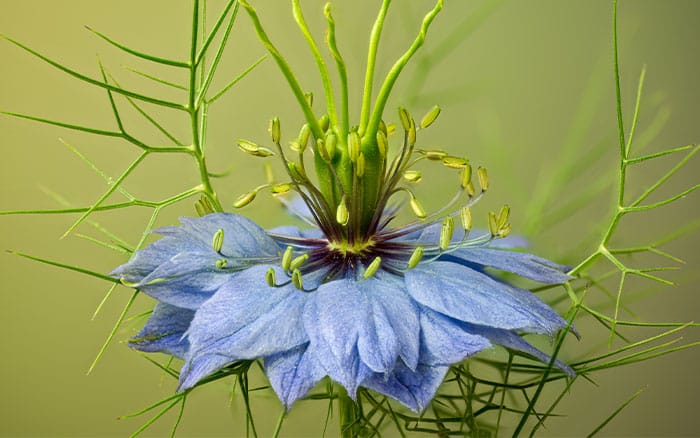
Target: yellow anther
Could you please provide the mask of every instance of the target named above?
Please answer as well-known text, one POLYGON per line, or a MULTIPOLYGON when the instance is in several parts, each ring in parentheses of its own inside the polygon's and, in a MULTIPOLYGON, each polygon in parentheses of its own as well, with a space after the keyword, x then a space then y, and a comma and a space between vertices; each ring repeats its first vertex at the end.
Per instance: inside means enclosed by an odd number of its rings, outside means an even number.
POLYGON ((422 178, 422 173, 418 171, 410 170, 408 170, 404 172, 403 177, 406 181, 413 183, 418 183, 422 178))
POLYGON ((291 246, 287 246, 284 253, 283 253, 281 261, 281 266, 284 271, 289 271, 293 254, 293 249, 291 246))
POLYGON ((355 131, 353 131, 348 134, 347 144, 349 157, 352 162, 355 162, 360 152, 361 144, 361 140, 359 134, 355 131))
POLYGON ((280 141, 281 134, 280 121, 278 117, 274 117, 270 122, 269 128, 269 132, 271 136, 273 143, 278 144, 280 141))
POLYGON ((408 145, 410 146, 414 146, 416 142, 416 126, 414 121, 411 117, 410 122, 410 126, 407 132, 407 137, 408 145))
POLYGON ((454 221, 451 216, 447 216, 443 221, 440 234, 439 242, 440 250, 445 251, 450 245, 454 230, 454 221))
POLYGON ((437 118, 440 114, 441 110, 439 106, 435 105, 429 112, 425 114, 420 123, 420 128, 424 129, 430 126, 437 118))
POLYGON ((417 199, 411 193, 411 197, 409 203, 409 204, 413 212, 418 218, 422 219, 426 217, 426 213, 424 209, 417 199))
POLYGON ((460 218, 462 225, 463 228, 465 232, 469 232, 471 230, 472 226, 472 216, 471 211, 469 207, 463 207, 460 211, 460 218))
POLYGON ((301 290, 303 290, 303 281, 301 272, 299 269, 295 269, 292 273, 292 282, 296 289, 301 290))
POLYGON ((220 259, 216 261, 215 265, 217 269, 222 269, 226 267, 228 263, 227 259, 220 259))
POLYGON ((337 223, 343 226, 346 226, 349 220, 349 211, 347 205, 347 196, 343 195, 340 203, 337 208, 336 213, 336 219, 337 223))
POLYGON ((334 133, 330 132, 326 135, 325 141, 325 145, 329 158, 331 159, 335 156, 337 141, 337 137, 334 133))
POLYGON ((293 162, 288 162, 287 165, 290 174, 294 180, 298 182, 301 181, 305 181, 306 179, 305 175, 302 170, 297 163, 293 162))
POLYGON ((486 191, 488 190, 489 182, 488 174, 486 168, 482 167, 478 167, 477 172, 478 180, 482 191, 486 191))
POLYGON ((381 264, 381 257, 377 256, 372 261, 367 267, 363 275, 364 278, 367 279, 371 277, 376 273, 379 268, 381 264))
POLYGON ((497 223, 499 230, 506 226, 508 224, 510 212, 510 208, 508 205, 504 205, 500 210, 497 217, 497 223))
POLYGON ((323 132, 325 132, 328 128, 330 123, 328 114, 324 114, 318 121, 319 124, 323 132))
POLYGON ((458 157, 451 156, 447 156, 442 159, 442 163, 447 167, 457 169, 464 169, 468 164, 468 160, 458 157))
POLYGON ((312 92, 307 92, 309 93, 305 93, 304 96, 309 106, 313 106, 314 96, 312 92))
POLYGON ((273 169, 271 163, 267 160, 264 164, 264 170, 266 182, 269 184, 273 183, 275 179, 273 169))
POLYGON ((257 194, 257 191, 253 191, 248 193, 247 193, 240 196, 238 198, 233 204, 233 208, 241 208, 251 203, 255 198, 257 194))
POLYGON ((380 155, 382 158, 386 157, 388 147, 388 143, 387 136, 383 132, 379 131, 376 136, 378 150, 380 155))
POLYGON ((355 167, 355 173, 358 178, 362 178, 364 174, 366 162, 364 153, 361 152, 359 156, 358 157, 355 167))
POLYGON ((280 183, 282 184, 277 184, 272 186, 270 190, 271 190, 272 194, 276 194, 275 195, 288 193, 291 189, 292 185, 288 183, 280 183))
POLYGON ((297 140, 298 142, 298 148, 300 152, 303 152, 307 146, 311 131, 309 125, 305 123, 300 130, 300 132, 297 140))
POLYGON ((409 131, 411 127, 411 117, 409 113, 405 108, 399 107, 398 111, 400 120, 404 131, 409 131))
POLYGON ((242 151, 254 156, 261 157, 268 157, 274 155, 274 152, 267 148, 258 145, 252 142, 245 140, 239 140, 237 144, 242 151))
POLYGON ((492 237, 494 237, 498 235, 499 234, 499 230, 496 216, 494 212, 489 212, 488 219, 488 223, 489 231, 492 237))
POLYGON ((309 258, 309 254, 303 254, 291 260, 289 268, 291 270, 295 270, 305 263, 309 258))
POLYGON ((421 151, 417 151, 422 154, 428 159, 432 161, 440 161, 449 155, 446 152, 438 150, 419 150, 421 151))
POLYGON ((213 248, 215 252, 220 253, 224 242, 224 230, 220 228, 214 234, 212 240, 212 248, 213 248))
POLYGON ((276 285, 276 274, 274 268, 269 268, 269 269, 266 273, 266 283, 271 287, 275 287, 276 285))
POLYGON ((460 184, 462 188, 463 189, 467 189, 467 188, 471 183, 472 173, 472 169, 471 167, 468 163, 462 170, 460 174, 460 184))
POLYGON ((417 246, 414 250, 409 259, 408 264, 408 269, 412 269, 416 267, 421 260, 423 256, 424 250, 422 246, 417 246))

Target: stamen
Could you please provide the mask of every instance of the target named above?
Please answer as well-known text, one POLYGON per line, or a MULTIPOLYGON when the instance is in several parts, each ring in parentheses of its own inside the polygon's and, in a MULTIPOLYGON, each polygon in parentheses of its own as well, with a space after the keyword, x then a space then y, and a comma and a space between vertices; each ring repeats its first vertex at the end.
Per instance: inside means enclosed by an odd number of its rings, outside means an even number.
POLYGON ((443 221, 440 234, 439 242, 440 250, 445 251, 450 245, 454 230, 454 221, 451 216, 447 216, 443 221))
POLYGON ((468 234, 472 227, 472 216, 471 211, 469 207, 463 207, 460 211, 460 217, 462 225, 462 227, 464 230, 466 234, 468 234))
POLYGON ((266 281, 269 287, 274 287, 276 286, 276 274, 274 268, 269 268, 269 269, 266 273, 266 281))
POLYGON ((254 191, 244 194, 238 197, 236 201, 232 204, 233 208, 241 208, 251 203, 255 198, 257 194, 257 190, 254 190, 254 191))
POLYGON ((263 158, 275 155, 273 151, 267 148, 258 145, 250 141, 241 139, 237 143, 239 148, 244 152, 257 157, 263 157, 263 158))
POLYGON ((296 289, 303 291, 304 290, 303 285, 303 281, 301 272, 299 269, 295 269, 292 273, 292 282, 296 289))
POLYGON ((282 268, 285 272, 290 270, 290 268, 293 252, 293 247, 291 246, 287 246, 281 260, 281 266, 282 268))
POLYGON ((223 245, 224 239, 224 230, 220 228, 220 229, 217 230, 213 236, 212 243, 212 247, 214 251, 220 254, 223 245))
POLYGON ((358 157, 357 160, 355 168, 355 174, 358 178, 362 178, 364 174, 365 168, 365 157, 364 153, 361 152, 358 157))
POLYGON ((302 154, 306 147, 307 147, 311 132, 308 123, 305 123, 302 127, 299 134, 298 139, 298 151, 302 154))
POLYGON ((309 259, 309 254, 305 253, 291 260, 289 267, 289 270, 295 271, 309 259))
POLYGON ((349 157, 353 164, 357 159, 360 153, 361 144, 361 140, 359 134, 355 131, 353 131, 348 134, 347 144, 349 157))
POLYGON ((478 180, 482 191, 487 191, 488 189, 489 184, 489 180, 486 168, 482 167, 478 167, 477 172, 478 180))
POLYGON ((494 212, 489 212, 488 217, 488 225, 489 231, 492 237, 494 237, 498 235, 498 222, 496 216, 494 212))
POLYGON ((423 256, 424 252, 424 248, 421 246, 417 246, 414 250, 409 259, 407 267, 408 269, 412 269, 416 267, 421 260, 423 256))
POLYGON ((403 176, 406 181, 413 183, 417 183, 422 180, 422 173, 418 171, 412 170, 408 170, 404 172, 403 176))
POLYGON ((426 213, 423 207, 422 206, 413 194, 413 193, 409 191, 410 197, 410 199, 409 204, 413 212, 418 218, 423 219, 426 217, 426 213))
POLYGON ((343 226, 347 226, 349 219, 349 211, 347 205, 347 196, 343 194, 343 197, 337 208, 336 213, 336 219, 337 223, 343 226))
POLYGON ((364 273, 363 272, 363 277, 366 279, 370 278, 376 273, 379 268, 381 264, 381 257, 377 256, 372 261, 367 267, 364 273))
POLYGON ((463 169, 468 166, 468 162, 465 158, 451 156, 447 156, 442 159, 442 163, 447 167, 457 169, 463 169))
MULTIPOLYGON (((460 184, 462 188, 466 190, 471 184, 472 172, 472 168, 468 163, 462 170, 461 174, 460 175, 460 184)), ((473 185, 472 188, 473 190, 473 185)))
POLYGON ((429 112, 425 114, 421 120, 420 125, 421 129, 428 128, 437 118, 440 114, 441 110, 439 106, 435 105, 429 112))
POLYGON ((280 121, 278 117, 274 117, 270 122, 269 128, 269 132, 271 136, 273 143, 278 144, 280 141, 281 134, 280 121))
POLYGON ((217 269, 221 269, 225 268, 228 264, 228 260, 226 259, 220 259, 216 261, 215 265, 217 269))
POLYGON ((405 108, 399 106, 398 111, 400 120, 404 131, 408 132, 411 128, 411 117, 409 113, 405 108))

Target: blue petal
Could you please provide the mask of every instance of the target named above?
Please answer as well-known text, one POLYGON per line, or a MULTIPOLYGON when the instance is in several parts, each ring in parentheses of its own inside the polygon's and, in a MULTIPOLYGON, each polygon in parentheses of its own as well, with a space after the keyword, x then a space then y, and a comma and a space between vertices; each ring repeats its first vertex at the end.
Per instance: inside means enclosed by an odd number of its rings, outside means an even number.
MULTIPOLYGON (((481 327, 465 324, 465 327, 472 332, 477 333, 487 338, 495 344, 503 346, 507 348, 523 352, 537 359, 546 364, 550 362, 551 356, 539 350, 527 342, 520 336, 515 333, 505 330, 495 329, 487 327, 481 327)), ((563 362, 557 360, 553 363, 570 377, 574 377, 576 374, 574 370, 563 362)))
POLYGON ((416 412, 421 412, 428 406, 449 369, 447 366, 434 366, 419 364, 416 370, 411 370, 400 362, 390 374, 373 374, 364 381, 363 386, 374 390, 397 400, 416 412))
POLYGON ((406 284, 410 295, 419 303, 440 313, 465 322, 497 328, 547 334, 552 335, 567 323, 555 312, 532 293, 497 281, 484 274, 458 264, 438 261, 438 262, 420 264, 405 274, 406 284))
POLYGON ((485 248, 463 248, 450 253, 446 260, 462 263, 475 264, 508 272, 542 283, 551 284, 557 284, 565 282, 572 278, 565 273, 569 268, 532 254, 485 248))
POLYGON ((422 306, 420 319, 421 325, 421 362, 430 365, 449 365, 460 362, 470 356, 491 346, 491 341, 478 333, 470 332, 458 321, 422 306))
MULTIPOLYGON (((267 231, 270 233, 281 235, 288 237, 298 238, 315 239, 325 239, 326 237, 320 229, 316 228, 301 229, 295 226, 280 226, 267 231)), ((283 244, 282 246, 287 246, 283 244)))
MULTIPOLYGON (((191 346, 182 373, 182 379, 193 384, 207 375, 198 370, 205 369, 212 373, 211 366, 202 366, 199 362, 222 364, 221 358, 227 358, 231 360, 254 359, 271 355, 289 350, 308 341, 301 318, 305 303, 310 295, 297 290, 290 284, 284 287, 269 287, 265 280, 265 275, 270 266, 261 265, 248 269, 232 279, 220 288, 213 297, 204 303, 196 312, 187 334, 191 346), (199 376, 192 377, 189 375, 199 371, 199 376)), ((278 278, 284 275, 279 269, 278 278)))
POLYGON ((161 301, 179 307, 195 310, 237 271, 254 263, 278 257, 279 247, 263 230, 251 221, 239 215, 220 213, 214 213, 201 218, 181 218, 182 226, 162 228, 154 231, 165 236, 145 249, 137 252, 130 262, 115 269, 110 275, 122 278, 132 286, 161 301), (217 253, 212 247, 213 236, 220 229, 224 229, 224 238, 221 252, 217 253), (217 261, 224 258, 228 261, 225 269, 216 268, 217 261))
POLYGON ((176 307, 163 303, 157 303, 147 323, 136 336, 129 341, 129 346, 137 350, 147 352, 162 352, 183 359, 189 348, 189 342, 184 338, 184 334, 190 324, 194 315, 193 311, 176 307))
POLYGON ((282 402, 286 409, 290 409, 295 401, 301 398, 325 376, 325 372, 316 359, 314 354, 308 351, 308 343, 286 352, 266 357, 264 361, 265 371, 272 387, 282 402))
POLYGON ((360 282, 350 278, 336 280, 323 284, 311 296, 304 313, 304 324, 312 345, 328 375, 343 385, 352 397, 368 372, 387 372, 394 368, 399 355, 405 356, 408 363, 416 363, 418 339, 418 328, 417 309, 410 303, 400 281, 386 281, 382 274, 360 282))

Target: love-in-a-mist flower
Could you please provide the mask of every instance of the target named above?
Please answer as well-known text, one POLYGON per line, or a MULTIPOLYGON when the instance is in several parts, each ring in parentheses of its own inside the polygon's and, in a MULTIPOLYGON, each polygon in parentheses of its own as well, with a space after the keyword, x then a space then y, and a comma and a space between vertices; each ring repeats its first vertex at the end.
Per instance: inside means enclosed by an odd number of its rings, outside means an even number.
MULTIPOLYGON (((293 193, 306 205, 300 209, 294 200, 284 201, 312 225, 308 230, 286 225, 268 232, 239 214, 201 212, 202 218, 181 218, 181 225, 156 231, 165 236, 137 254, 112 274, 159 301, 148 322, 129 344, 138 350, 165 352, 183 359, 179 390, 185 390, 237 361, 262 360, 269 382, 287 408, 326 376, 341 385, 353 399, 362 386, 396 399, 416 412, 427 407, 450 366, 492 346, 504 346, 547 362, 551 358, 522 339, 523 332, 553 336, 568 323, 531 292, 501 281, 499 270, 549 285, 568 281, 564 267, 533 255, 506 250, 510 227, 508 206, 488 214, 488 231, 472 232, 472 207, 488 189, 489 179, 483 166, 474 170, 467 159, 420 147, 418 133, 433 124, 441 111, 436 106, 417 123, 405 109, 399 109, 397 126, 385 124, 382 116, 386 100, 400 71, 420 45, 442 1, 425 17, 419 36, 389 72, 372 106, 371 97, 376 46, 389 2, 385 2, 373 31, 361 114, 356 127, 349 124, 345 66, 335 44, 334 23, 327 6, 329 47, 340 71, 341 108, 337 111, 326 68, 320 55, 316 56, 326 90, 326 114, 317 118, 309 95, 305 95, 287 64, 265 34, 255 10, 243 1, 260 37, 284 73, 308 121, 285 149, 279 119, 269 124, 273 147, 268 148, 249 141, 238 142, 241 150, 256 157, 281 157, 286 175, 281 181, 273 180, 239 197, 234 207, 248 206, 263 189, 281 197, 293 193), (424 210, 410 186, 422 180, 418 165, 437 165, 454 172, 455 194, 444 207, 430 214, 424 210), (403 210, 415 218, 398 226, 403 210)), ((315 54, 319 52, 305 25, 298 2, 293 2, 295 17, 315 54)), ((574 371, 557 360, 556 366, 571 375, 574 371)), ((434 187, 437 197, 448 187, 434 187)))

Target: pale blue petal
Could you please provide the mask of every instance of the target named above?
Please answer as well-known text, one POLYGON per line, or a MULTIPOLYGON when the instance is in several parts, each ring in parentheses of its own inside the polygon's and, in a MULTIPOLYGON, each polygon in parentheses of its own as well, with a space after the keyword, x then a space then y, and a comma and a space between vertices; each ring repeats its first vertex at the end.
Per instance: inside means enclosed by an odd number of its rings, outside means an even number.
POLYGON ((420 264, 405 274, 406 284, 410 295, 419 303, 440 313, 465 322, 497 328, 547 334, 552 335, 567 323, 555 312, 532 293, 497 281, 482 273, 458 264, 440 261, 427 264, 420 264))
POLYGON ((149 319, 145 325, 134 338, 130 339, 128 345, 137 350, 147 352, 160 352, 172 355, 182 359, 185 355, 189 348, 189 342, 183 336, 190 324, 194 315, 192 310, 184 309, 161 303, 157 303, 149 319))
POLYGON ((318 363, 314 354, 308 351, 308 344, 304 344, 289 351, 269 356, 264 359, 265 371, 272 387, 287 410, 291 408, 292 404, 297 400, 305 396, 325 375, 325 371, 318 363))
POLYGON ((226 366, 236 361, 237 359, 221 354, 208 354, 204 355, 200 355, 195 362, 186 362, 183 366, 180 372, 179 385, 176 391, 180 392, 192 388, 203 379, 220 370, 226 366))
MULTIPOLYGON (((325 239, 325 236, 321 230, 317 228, 313 228, 301 229, 295 226, 280 226, 267 231, 270 233, 276 234, 288 237, 297 238, 320 239, 325 239)), ((286 246, 284 243, 282 246, 286 246)))
POLYGON ((143 250, 137 251, 131 261, 115 269, 111 274, 124 280, 130 285, 159 300, 175 306, 195 310, 237 271, 253 264, 271 260, 278 257, 279 247, 263 230, 251 221, 239 215, 222 213, 215 213, 199 218, 180 218, 183 225, 178 227, 166 227, 153 231, 165 236, 143 250), (213 236, 220 229, 225 230, 222 250, 218 254, 212 247, 213 236), (227 261, 224 269, 216 268, 216 262, 222 259, 227 261))
POLYGON ((449 365, 460 362, 478 352, 491 347, 491 342, 485 337, 477 333, 467 331, 461 322, 424 307, 422 307, 420 316, 421 328, 421 362, 430 365, 449 365))
POLYGON ((339 279, 321 285, 317 291, 311 293, 304 312, 304 325, 311 341, 311 346, 318 355, 318 359, 330 377, 344 386, 352 397, 370 369, 381 372, 391 370, 396 362, 399 354, 399 342, 384 305, 375 305, 375 300, 370 295, 376 291, 380 293, 403 293, 401 289, 392 284, 383 282, 374 277, 364 281, 357 281, 353 279, 339 279))
POLYGON ((363 386, 398 400, 415 412, 421 412, 428 406, 449 369, 447 366, 434 366, 419 364, 416 370, 412 370, 399 362, 397 366, 390 374, 373 374, 364 381, 363 386))
POLYGON ((445 260, 460 263, 466 262, 513 273, 518 275, 541 283, 552 284, 564 283, 572 278, 565 273, 568 268, 543 258, 531 254, 485 248, 463 248, 450 253, 445 260))
MULTIPOLYGON (((546 364, 550 362, 551 356, 534 347, 517 334, 506 330, 502 330, 485 327, 472 326, 468 324, 464 324, 466 329, 479 334, 487 338, 496 345, 500 345, 513 350, 523 352, 533 357, 546 364)), ((574 370, 563 362, 557 360, 553 363, 570 377, 574 377, 576 374, 574 370)))
MULTIPOLYGON (((269 287, 266 282, 265 275, 270 266, 261 265, 244 271, 221 287, 212 298, 207 301, 197 310, 187 333, 190 344, 190 349, 183 369, 184 381, 197 383, 188 375, 198 370, 211 368, 200 366, 200 362, 210 363, 214 359, 221 357, 237 360, 260 358, 289 350, 308 341, 301 319, 302 311, 309 294, 297 290, 290 284, 283 287, 269 287)), ((280 269, 277 275, 281 279, 283 274, 280 269)), ((206 375, 198 375, 198 380, 206 375)))

